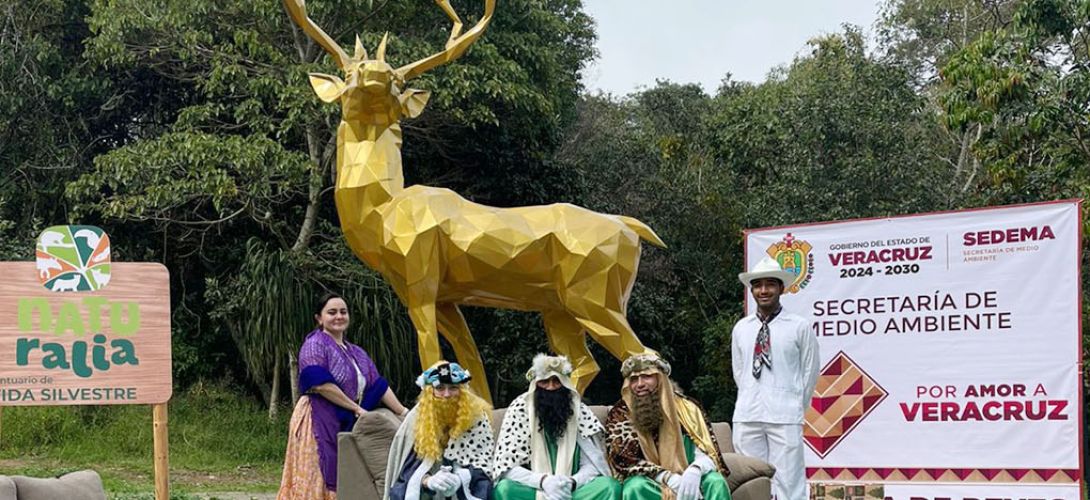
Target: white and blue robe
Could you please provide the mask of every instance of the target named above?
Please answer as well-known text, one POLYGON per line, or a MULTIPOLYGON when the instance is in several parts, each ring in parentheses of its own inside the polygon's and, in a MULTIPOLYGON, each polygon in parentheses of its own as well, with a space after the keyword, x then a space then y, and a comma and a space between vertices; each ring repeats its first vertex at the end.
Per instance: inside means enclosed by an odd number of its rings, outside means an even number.
POLYGON ((487 414, 480 419, 463 434, 449 442, 440 461, 421 458, 413 450, 417 412, 415 407, 407 416, 397 432, 392 443, 387 465, 384 500, 438 500, 446 498, 454 500, 486 500, 490 497, 493 484, 488 474, 491 468, 493 445, 493 430, 487 414), (449 498, 422 486, 424 476, 436 473, 445 465, 462 480, 462 486, 449 498))

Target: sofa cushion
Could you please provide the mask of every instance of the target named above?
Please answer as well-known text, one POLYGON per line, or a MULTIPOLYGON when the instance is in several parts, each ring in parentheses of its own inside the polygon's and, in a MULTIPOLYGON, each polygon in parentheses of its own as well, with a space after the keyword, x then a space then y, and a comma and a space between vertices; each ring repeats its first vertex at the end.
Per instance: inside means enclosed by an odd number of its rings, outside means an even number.
POLYGON ((506 412, 506 408, 502 408, 498 409, 494 409, 491 422, 494 434, 493 439, 497 441, 500 432, 503 419, 506 412))
POLYGON ((402 419, 389 410, 382 408, 365 413, 355 424, 352 433, 365 464, 380 488, 385 480, 389 451, 402 419))
POLYGON ((71 500, 105 500, 106 497, 101 479, 97 472, 90 470, 84 470, 66 474, 57 478, 35 478, 20 476, 15 476, 11 478, 15 484, 18 500, 54 500, 58 499, 71 500))
POLYGON ((712 429, 722 453, 736 453, 732 441, 732 431, 730 425, 724 422, 712 422, 712 429))
POLYGON ((761 477, 767 477, 771 478, 776 469, 770 464, 755 458, 734 453, 722 453, 724 463, 730 472, 727 478, 728 487, 733 491, 741 485, 753 479, 761 477))
POLYGON ((600 405, 594 405, 589 407, 593 414, 604 424, 605 424, 608 413, 612 406, 600 405))
POLYGON ((7 476, 0 476, 0 499, 16 499, 16 487, 13 479, 7 476))

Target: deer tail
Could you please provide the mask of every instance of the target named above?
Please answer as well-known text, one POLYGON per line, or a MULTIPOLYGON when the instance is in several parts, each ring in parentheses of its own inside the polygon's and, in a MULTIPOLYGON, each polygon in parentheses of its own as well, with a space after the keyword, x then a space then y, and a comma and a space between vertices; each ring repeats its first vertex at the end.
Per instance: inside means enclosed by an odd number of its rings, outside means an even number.
POLYGON ((666 248, 666 245, 650 227, 638 220, 634 218, 626 216, 618 216, 622 223, 635 232, 644 240, 654 245, 662 248, 666 248))

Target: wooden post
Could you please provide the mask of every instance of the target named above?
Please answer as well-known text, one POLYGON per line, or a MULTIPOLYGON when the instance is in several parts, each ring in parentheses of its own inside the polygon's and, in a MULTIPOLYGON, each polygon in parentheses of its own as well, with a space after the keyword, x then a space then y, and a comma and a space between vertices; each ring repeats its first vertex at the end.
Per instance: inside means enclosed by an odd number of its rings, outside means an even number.
POLYGON ((153 426, 154 472, 155 500, 169 500, 168 432, 168 418, 167 403, 153 405, 153 426))

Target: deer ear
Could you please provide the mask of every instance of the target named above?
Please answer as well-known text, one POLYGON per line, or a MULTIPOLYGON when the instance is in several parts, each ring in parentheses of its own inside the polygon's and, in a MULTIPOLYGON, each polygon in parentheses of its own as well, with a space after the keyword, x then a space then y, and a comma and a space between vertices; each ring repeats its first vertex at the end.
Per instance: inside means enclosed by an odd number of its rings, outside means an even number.
POLYGON ((336 76, 316 73, 310 73, 309 78, 310 82, 315 92, 321 100, 327 103, 331 103, 337 100, 343 93, 346 87, 345 83, 341 79, 336 76))
POLYGON ((401 114, 409 118, 415 118, 422 113, 430 96, 430 92, 416 89, 407 89, 399 98, 401 105, 401 114))

